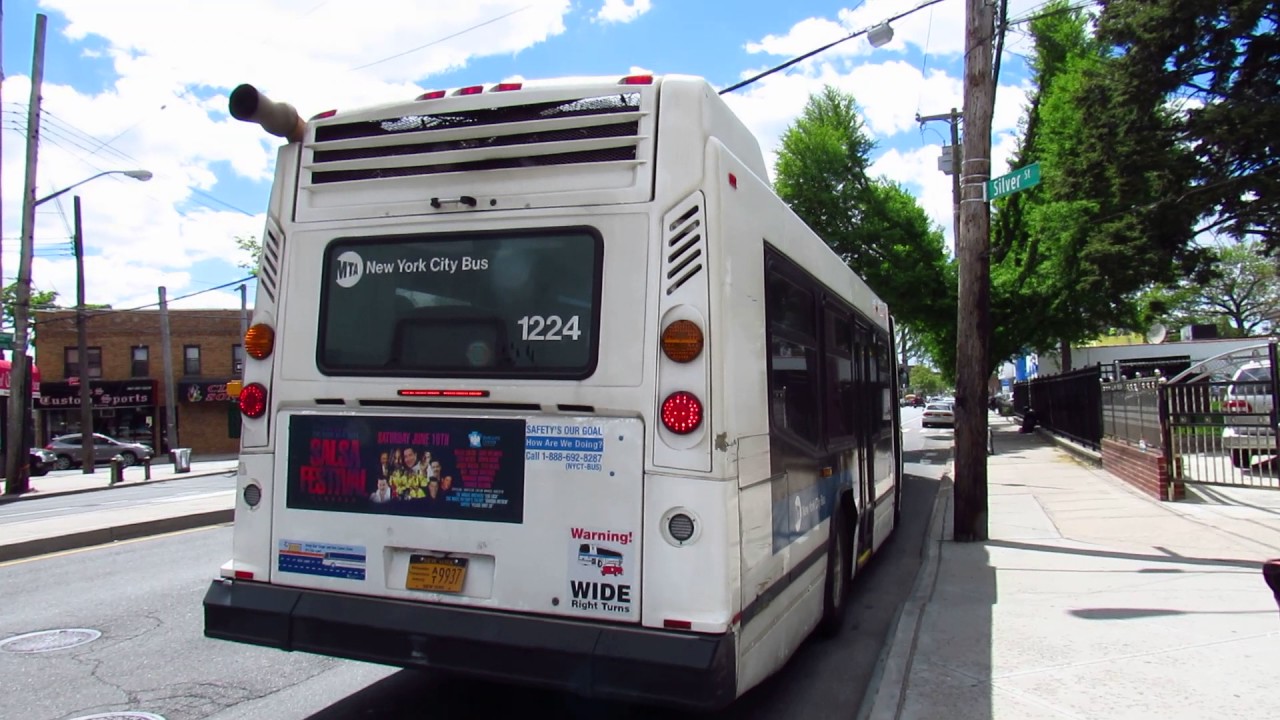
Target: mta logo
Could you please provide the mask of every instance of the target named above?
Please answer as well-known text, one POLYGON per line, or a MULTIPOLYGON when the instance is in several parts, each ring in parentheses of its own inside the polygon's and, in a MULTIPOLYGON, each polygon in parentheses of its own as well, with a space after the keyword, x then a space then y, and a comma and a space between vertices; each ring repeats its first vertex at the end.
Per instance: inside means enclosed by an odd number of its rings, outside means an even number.
POLYGON ((354 251, 347 251, 339 255, 335 263, 335 279, 338 285, 345 288, 353 287, 362 277, 364 264, 360 255, 354 251))
POLYGON ((480 448, 482 445, 482 435, 478 432, 474 431, 468 434, 469 445, 473 448, 480 448))

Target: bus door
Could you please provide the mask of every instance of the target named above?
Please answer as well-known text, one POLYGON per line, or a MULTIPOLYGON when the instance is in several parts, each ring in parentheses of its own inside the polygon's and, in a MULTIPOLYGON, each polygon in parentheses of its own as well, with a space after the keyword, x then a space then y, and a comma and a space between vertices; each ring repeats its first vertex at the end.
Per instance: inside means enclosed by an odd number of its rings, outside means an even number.
POLYGON ((870 550, 874 517, 873 506, 874 502, 873 479, 877 470, 875 443, 878 430, 878 409, 873 357, 873 334, 870 326, 861 319, 855 319, 853 324, 854 342, 854 384, 856 391, 854 412, 858 467, 854 480, 855 484, 854 493, 860 515, 859 546, 855 554, 860 564, 863 560, 864 553, 870 550))

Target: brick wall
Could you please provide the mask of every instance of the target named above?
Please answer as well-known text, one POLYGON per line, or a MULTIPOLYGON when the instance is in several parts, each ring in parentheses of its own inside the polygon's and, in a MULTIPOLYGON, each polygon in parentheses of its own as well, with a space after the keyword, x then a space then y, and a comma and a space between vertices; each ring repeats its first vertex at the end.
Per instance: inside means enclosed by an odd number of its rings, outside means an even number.
POLYGON ((1180 481, 1171 480, 1166 459, 1159 450, 1151 449, 1144 451, 1125 442, 1103 437, 1102 444, 1102 459, 1104 469, 1122 479, 1150 496, 1163 501, 1171 499, 1169 493, 1171 484, 1173 493, 1172 500, 1185 500, 1185 485, 1180 481))
MULTIPOLYGON (((116 381, 147 377, 157 382, 155 417, 157 445, 164 424, 165 378, 159 310, 108 311, 90 311, 86 324, 88 348, 101 348, 101 380, 116 381), (133 348, 146 346, 149 356, 145 374, 135 375, 133 371, 133 348)), ((175 384, 191 381, 224 381, 238 376, 234 369, 233 347, 242 344, 239 310, 213 309, 171 310, 169 314, 171 358, 175 384), (199 372, 186 373, 185 346, 199 346, 199 372)), ((239 440, 229 437, 226 406, 219 403, 194 403, 175 387, 179 441, 196 455, 236 452, 239 440)), ((66 348, 77 348, 75 313, 69 310, 35 311, 35 357, 43 383, 61 383, 67 381, 66 348)))

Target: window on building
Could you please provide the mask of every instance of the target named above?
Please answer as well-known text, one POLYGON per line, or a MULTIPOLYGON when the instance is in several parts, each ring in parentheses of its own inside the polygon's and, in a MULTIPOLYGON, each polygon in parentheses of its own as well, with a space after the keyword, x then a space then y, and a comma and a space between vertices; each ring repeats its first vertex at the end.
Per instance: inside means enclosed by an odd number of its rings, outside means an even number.
MULTIPOLYGON (((100 347, 89 347, 86 354, 87 360, 83 376, 90 378, 102 378, 102 352, 100 347)), ((78 347, 65 347, 64 352, 64 378, 81 377, 83 372, 80 367, 78 347)))
POLYGON ((184 375, 201 375, 201 354, 199 345, 184 345, 184 375))
POLYGON ((136 346, 131 349, 131 377, 140 378, 149 377, 149 350, 148 346, 136 346))
POLYGON ((242 345, 237 344, 232 346, 232 373, 237 376, 243 374, 245 356, 244 349, 242 345))

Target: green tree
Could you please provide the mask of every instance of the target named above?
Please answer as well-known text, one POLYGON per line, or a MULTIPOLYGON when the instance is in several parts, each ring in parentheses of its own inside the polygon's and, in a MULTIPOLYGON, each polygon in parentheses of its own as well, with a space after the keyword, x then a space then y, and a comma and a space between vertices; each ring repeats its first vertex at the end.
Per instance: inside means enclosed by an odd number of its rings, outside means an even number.
MULTIPOLYGON (((1273 253, 1280 251, 1280 172, 1275 141, 1280 118, 1280 0, 1103 0, 1097 37, 1113 51, 1104 77, 1095 78, 1094 86, 1106 90, 1098 105, 1116 117, 1115 107, 1137 116, 1158 116, 1167 120, 1169 132, 1151 137, 1170 153, 1187 156, 1192 169, 1192 181, 1158 199, 1148 212, 1158 214, 1177 209, 1179 221, 1189 215, 1186 228, 1195 232, 1218 229, 1237 239, 1256 237, 1273 253)), ((1099 130, 1116 137, 1130 128, 1104 124, 1099 130)))
POLYGON ((235 240, 238 249, 249 254, 250 260, 238 262, 237 267, 256 275, 260 264, 262 249, 261 241, 256 236, 237 236, 235 240))
POLYGON ((1217 324, 1230 336, 1245 337, 1259 334, 1272 327, 1268 316, 1280 309, 1280 279, 1275 262, 1265 257, 1261 241, 1243 244, 1231 243, 1214 250, 1215 265, 1206 282, 1183 281, 1173 285, 1154 289, 1145 296, 1146 312, 1144 319, 1154 322, 1159 321, 1174 327, 1195 323, 1217 324))
POLYGON ((910 369, 910 388, 916 392, 928 395, 933 395, 941 393, 948 387, 948 383, 941 373, 930 367, 918 364, 910 369))
POLYGON ((1192 175, 1188 154, 1170 143, 1174 135, 1171 110, 1161 107, 1139 110, 1120 101, 1125 96, 1110 78, 1115 61, 1106 46, 1088 34, 1088 17, 1062 0, 1055 0, 1030 27, 1037 46, 1032 64, 1035 89, 1024 122, 1024 134, 1013 165, 1040 162, 1043 181, 1039 187, 996 203, 992 260, 993 360, 998 361, 1023 350, 1063 349, 1063 368, 1070 368, 1069 345, 1095 336, 1109 327, 1136 325, 1139 293, 1155 284, 1167 284, 1187 275, 1202 277, 1208 255, 1192 243, 1191 210, 1175 206, 1158 213, 1144 209, 1186 189, 1192 175))
POLYGON ((829 86, 810 97, 800 117, 783 134, 775 169, 775 188, 778 194, 888 305, 898 322, 910 328, 934 361, 944 368, 954 368, 956 293, 955 264, 947 257, 943 236, 909 192, 892 181, 868 177, 869 155, 875 146, 861 122, 853 96, 829 86))
MULTIPOLYGON (((16 281, 4 287, 0 297, 0 302, 3 302, 3 331, 12 334, 14 327, 13 307, 16 301, 17 283, 16 281)), ((35 310, 53 309, 57 307, 56 303, 58 296, 57 291, 47 291, 37 290, 33 288, 30 294, 30 309, 35 310)), ((36 326, 33 322, 31 326, 32 341, 33 343, 36 326)))

